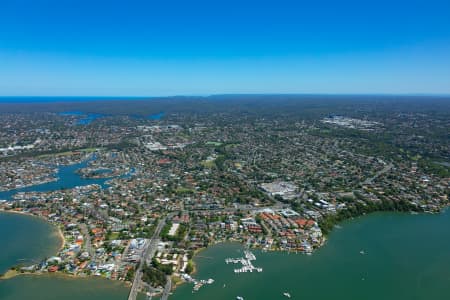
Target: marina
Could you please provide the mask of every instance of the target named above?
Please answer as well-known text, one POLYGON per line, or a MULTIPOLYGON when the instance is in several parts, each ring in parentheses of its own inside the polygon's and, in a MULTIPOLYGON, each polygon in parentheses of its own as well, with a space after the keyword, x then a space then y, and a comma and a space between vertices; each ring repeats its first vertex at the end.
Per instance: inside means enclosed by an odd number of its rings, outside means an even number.
POLYGON ((207 285, 213 284, 215 280, 211 278, 210 278, 207 280, 199 280, 195 279, 189 275, 185 273, 181 275, 183 279, 187 282, 193 283, 194 285, 192 292, 192 293, 197 292, 200 288, 206 284, 209 284, 207 285))
POLYGON ((245 251, 244 252, 244 257, 240 258, 226 258, 225 260, 226 264, 232 263, 235 264, 241 263, 243 267, 234 269, 234 273, 243 273, 256 271, 257 272, 261 272, 264 270, 263 269, 259 267, 255 267, 252 263, 252 261, 256 260, 256 259, 255 255, 251 252, 247 250, 245 251))
POLYGON ((447 279, 450 275, 450 237, 448 231, 450 220, 450 209, 441 214, 430 215, 424 214, 412 215, 408 213, 377 213, 340 223, 341 229, 333 231, 330 235, 325 246, 312 255, 291 255, 281 252, 251 250, 258 260, 251 263, 263 268, 265 272, 254 274, 250 273, 237 275, 233 271, 234 263, 224 264, 225 259, 243 256, 244 248, 238 244, 219 244, 202 251, 201 255, 210 259, 194 257, 197 268, 196 277, 207 278, 211 277, 215 279, 215 283, 197 293, 191 294, 192 286, 186 285, 179 286, 170 299, 177 300, 230 300, 240 296, 246 299, 290 299, 282 293, 288 293, 292 299, 315 299, 319 300, 334 299, 365 299, 369 300, 390 299, 443 299, 442 295, 450 295, 450 289, 447 279), (417 243, 418 239, 428 233, 429 237, 428 243, 417 243), (359 254, 362 249, 366 255, 359 254))

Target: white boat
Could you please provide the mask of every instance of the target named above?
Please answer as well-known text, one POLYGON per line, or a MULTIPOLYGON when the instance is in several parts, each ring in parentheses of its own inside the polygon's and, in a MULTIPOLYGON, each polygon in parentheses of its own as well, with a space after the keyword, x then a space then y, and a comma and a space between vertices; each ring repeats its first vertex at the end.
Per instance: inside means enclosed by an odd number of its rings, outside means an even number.
POLYGON ((238 296, 237 295, 236 300, 244 300, 244 298, 240 296, 238 296))
POLYGON ((284 292, 283 295, 288 298, 291 298, 291 296, 288 292, 284 292))

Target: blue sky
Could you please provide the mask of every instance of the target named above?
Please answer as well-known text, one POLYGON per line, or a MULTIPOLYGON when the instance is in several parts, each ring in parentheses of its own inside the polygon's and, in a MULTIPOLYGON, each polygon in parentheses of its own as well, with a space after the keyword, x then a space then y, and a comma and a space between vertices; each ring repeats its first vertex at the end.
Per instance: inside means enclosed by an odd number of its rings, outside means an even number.
POLYGON ((327 1, 322 0, 306 1, 244 1, 226 0, 192 1, 150 0, 142 1, 60 0, 56 1, 34 0, 1 0, 0 5, 0 95, 83 95, 116 96, 199 95, 229 93, 394 93, 411 93, 450 94, 450 1, 427 0, 327 1))

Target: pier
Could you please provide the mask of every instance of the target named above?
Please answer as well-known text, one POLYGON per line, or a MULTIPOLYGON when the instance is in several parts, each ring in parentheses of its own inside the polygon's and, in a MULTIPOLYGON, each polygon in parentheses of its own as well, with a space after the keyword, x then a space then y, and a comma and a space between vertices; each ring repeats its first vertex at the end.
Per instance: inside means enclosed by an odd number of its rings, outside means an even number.
POLYGON ((261 272, 264 270, 263 269, 259 267, 255 267, 252 262, 256 260, 256 259, 255 255, 251 252, 246 250, 245 252, 244 250, 244 257, 240 258, 226 258, 225 261, 226 264, 232 263, 235 264, 241 263, 243 267, 234 269, 234 273, 238 274, 241 273, 251 272, 255 271, 257 272, 261 272))

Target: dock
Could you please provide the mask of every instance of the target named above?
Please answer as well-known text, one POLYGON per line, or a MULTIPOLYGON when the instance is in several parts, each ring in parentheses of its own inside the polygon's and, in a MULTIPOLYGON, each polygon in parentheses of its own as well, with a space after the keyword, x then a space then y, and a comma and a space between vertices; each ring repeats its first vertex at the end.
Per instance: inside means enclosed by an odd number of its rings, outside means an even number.
POLYGON ((259 267, 255 267, 252 262, 256 260, 256 258, 254 254, 250 251, 245 250, 247 251, 244 251, 244 257, 240 258, 226 258, 225 261, 226 264, 232 263, 235 264, 242 264, 242 266, 243 267, 234 269, 234 273, 238 274, 241 273, 251 272, 255 271, 257 272, 261 272, 264 270, 263 269, 259 267))

